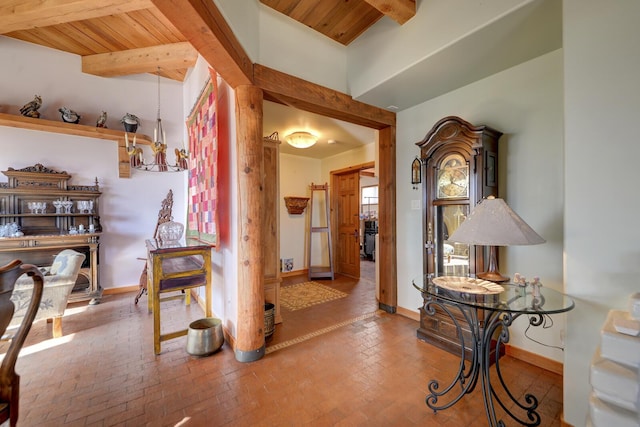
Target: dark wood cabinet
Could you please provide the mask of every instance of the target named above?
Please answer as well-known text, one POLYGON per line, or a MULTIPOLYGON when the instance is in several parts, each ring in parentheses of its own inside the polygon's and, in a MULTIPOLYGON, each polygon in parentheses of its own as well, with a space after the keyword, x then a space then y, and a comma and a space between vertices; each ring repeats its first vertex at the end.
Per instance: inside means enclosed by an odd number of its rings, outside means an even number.
MULTIPOLYGON (((475 126, 459 117, 449 116, 437 122, 422 141, 418 142, 422 170, 423 226, 424 247, 423 258, 423 271, 429 279, 441 276, 454 276, 475 277, 476 272, 482 272, 488 259, 488 249, 452 242, 447 239, 466 218, 477 203, 488 196, 498 196, 498 141, 502 133, 487 126, 475 126)), ((418 337, 448 351, 460 354, 460 342, 455 322, 448 314, 440 311, 434 316, 429 316, 421 309, 418 337)))

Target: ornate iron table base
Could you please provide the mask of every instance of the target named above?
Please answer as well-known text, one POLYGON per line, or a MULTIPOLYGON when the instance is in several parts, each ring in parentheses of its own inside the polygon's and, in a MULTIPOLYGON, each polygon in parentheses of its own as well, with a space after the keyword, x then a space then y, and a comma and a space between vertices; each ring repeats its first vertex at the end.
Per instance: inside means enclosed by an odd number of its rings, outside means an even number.
MULTIPOLYGON (((486 415, 490 426, 505 426, 505 422, 496 418, 496 403, 514 420, 523 425, 530 426, 539 426, 541 419, 536 410, 538 406, 538 399, 531 394, 525 394, 523 401, 519 401, 508 388, 501 370, 499 357, 495 357, 495 369, 493 382, 491 368, 493 361, 491 355, 492 346, 495 346, 495 355, 499 355, 502 346, 509 341, 509 325, 523 313, 516 313, 488 310, 484 312, 484 327, 481 327, 477 308, 442 300, 428 295, 424 307, 426 314, 435 315, 434 306, 438 306, 450 316, 456 327, 461 340, 460 365, 456 375, 449 385, 442 389, 440 381, 431 380, 428 387, 430 393, 426 398, 426 404, 435 412, 446 409, 454 405, 467 394, 472 393, 480 380, 486 415), (461 325, 451 310, 459 310, 470 327, 472 355, 470 360, 465 354, 465 339, 462 334, 461 325), (459 384, 458 394, 443 403, 443 398, 451 392, 455 393, 454 387, 459 384), (511 408, 518 410, 522 415, 516 414, 511 408)), ((541 314, 530 316, 529 321, 532 326, 542 325, 543 319, 541 314)))

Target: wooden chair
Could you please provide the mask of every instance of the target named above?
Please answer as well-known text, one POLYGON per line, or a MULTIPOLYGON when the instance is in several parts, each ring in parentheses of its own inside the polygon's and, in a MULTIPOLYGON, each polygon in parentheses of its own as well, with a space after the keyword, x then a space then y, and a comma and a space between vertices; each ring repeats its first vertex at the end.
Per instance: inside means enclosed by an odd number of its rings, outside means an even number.
MULTIPOLYGON (((159 226, 164 223, 171 221, 172 219, 173 194, 171 189, 170 189, 165 199, 162 201, 160 210, 158 214, 158 218, 155 229, 152 237, 157 240, 159 226)), ((147 293, 148 274, 146 262, 139 280, 139 291, 135 298, 135 304, 137 304, 141 296, 147 293)), ((140 258, 138 259, 145 260, 144 258, 140 258)))
POLYGON ((15 307, 11 299, 15 283, 19 277, 26 273, 33 279, 34 285, 31 300, 25 315, 17 332, 13 337, 0 367, 0 424, 9 419, 11 426, 16 426, 19 414, 19 376, 15 371, 15 366, 18 356, 37 313, 43 291, 43 275, 35 266, 23 263, 19 260, 15 260, 0 268, 0 330, 3 335, 13 316, 15 307))

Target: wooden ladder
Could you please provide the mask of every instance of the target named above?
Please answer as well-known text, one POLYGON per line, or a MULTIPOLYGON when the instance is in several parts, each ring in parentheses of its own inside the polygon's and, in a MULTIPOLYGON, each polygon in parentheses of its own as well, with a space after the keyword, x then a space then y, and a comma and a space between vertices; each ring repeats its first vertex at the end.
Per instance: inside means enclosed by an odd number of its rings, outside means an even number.
MULTIPOLYGON (((307 261, 309 275, 309 279, 319 278, 334 279, 334 270, 332 252, 332 242, 330 222, 330 217, 328 191, 328 184, 320 185, 314 185, 313 182, 310 186, 311 191, 309 212, 310 214, 310 233, 308 243, 308 257, 307 261), (320 237, 319 246, 322 251, 325 243, 328 250, 328 261, 329 265, 320 265, 312 266, 312 250, 314 247, 314 234, 320 237), (319 193, 324 191, 325 214, 325 218, 317 218, 322 223, 318 226, 314 226, 314 217, 313 213, 314 201, 314 193, 319 193)), ((326 259, 321 257, 324 262, 326 259)), ((321 197, 321 194, 316 195, 321 197)))

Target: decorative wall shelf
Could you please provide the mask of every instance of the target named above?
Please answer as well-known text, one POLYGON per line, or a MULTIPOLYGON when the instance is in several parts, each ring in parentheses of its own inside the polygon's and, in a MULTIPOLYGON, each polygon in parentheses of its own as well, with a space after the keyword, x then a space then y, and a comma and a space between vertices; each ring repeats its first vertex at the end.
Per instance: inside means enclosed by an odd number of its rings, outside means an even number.
POLYGON ((286 207, 289 214, 293 215, 297 215, 302 214, 307 206, 308 200, 309 202, 309 197, 296 197, 293 196, 289 197, 284 197, 286 207))
MULTIPOLYGON (((126 151, 125 144, 125 132, 121 131, 78 124, 67 123, 60 121, 55 121, 43 119, 39 119, 3 113, 0 113, 0 126, 4 126, 32 130, 87 137, 92 138, 116 141, 118 145, 118 169, 120 178, 130 178, 131 174, 129 156, 126 151)), ((151 145, 152 141, 150 137, 142 134, 136 133, 136 143, 143 145, 151 145)))

